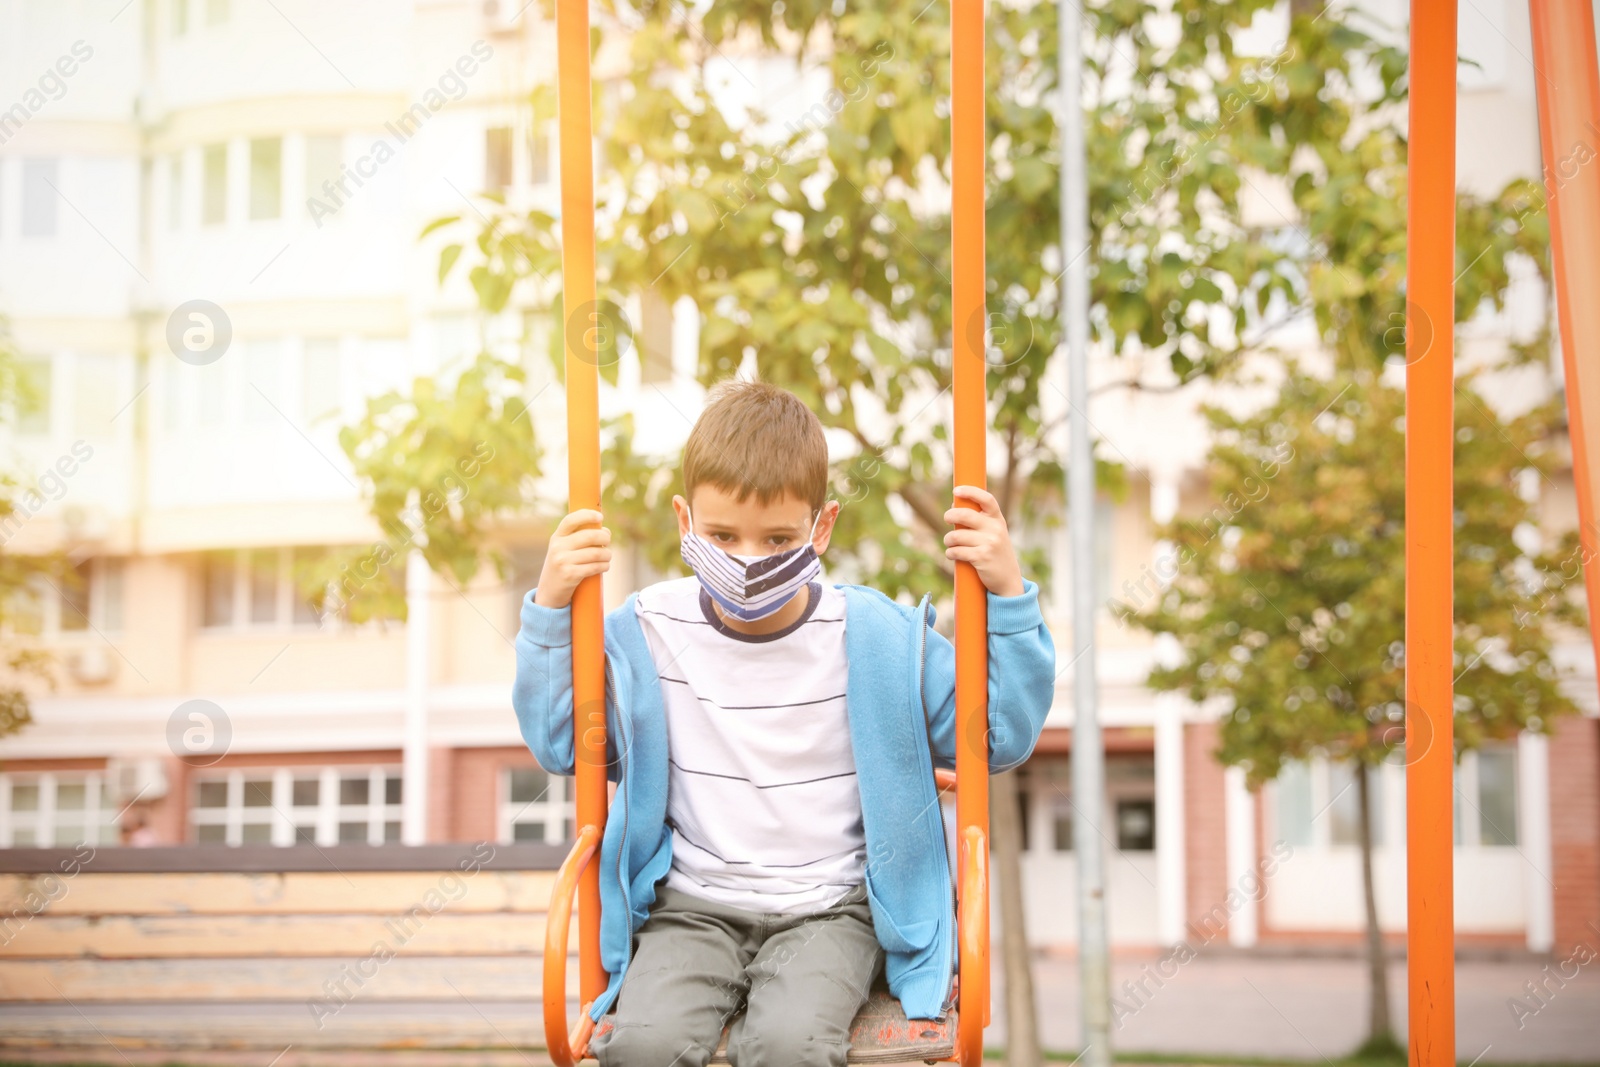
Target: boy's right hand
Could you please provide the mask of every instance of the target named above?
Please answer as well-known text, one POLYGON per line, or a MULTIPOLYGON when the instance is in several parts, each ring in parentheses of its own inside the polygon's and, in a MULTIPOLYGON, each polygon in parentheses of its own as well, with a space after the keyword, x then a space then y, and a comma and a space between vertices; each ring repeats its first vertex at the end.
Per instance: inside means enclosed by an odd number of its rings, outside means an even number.
POLYGON ((610 531, 599 524, 603 518, 598 510, 584 509, 569 514, 559 523, 550 540, 533 600, 537 605, 550 608, 563 608, 569 605, 576 587, 586 578, 607 572, 611 558, 610 531))

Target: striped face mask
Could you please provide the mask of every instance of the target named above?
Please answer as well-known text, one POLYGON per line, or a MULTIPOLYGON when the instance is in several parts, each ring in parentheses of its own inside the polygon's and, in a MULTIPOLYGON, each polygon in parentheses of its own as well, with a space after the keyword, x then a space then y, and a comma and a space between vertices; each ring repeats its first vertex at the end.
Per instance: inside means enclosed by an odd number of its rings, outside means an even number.
POLYGON ((820 513, 819 509, 806 543, 802 546, 768 556, 734 556, 693 531, 692 512, 689 516, 690 530, 681 538, 681 554, 709 596, 729 615, 743 621, 754 621, 775 613, 820 573, 820 560, 812 543, 820 513))

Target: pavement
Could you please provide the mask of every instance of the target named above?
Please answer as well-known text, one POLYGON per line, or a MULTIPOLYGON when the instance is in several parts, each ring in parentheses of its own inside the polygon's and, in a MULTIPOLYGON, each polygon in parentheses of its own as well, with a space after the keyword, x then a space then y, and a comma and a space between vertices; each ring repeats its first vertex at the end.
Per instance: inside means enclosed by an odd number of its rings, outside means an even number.
MULTIPOLYGON (((302 1002, 182 1003, 144 1001, 0 1004, 0 1063, 103 1064, 124 1067, 177 1063, 243 1067, 543 1067, 540 1007, 524 1000, 462 1000, 441 1002, 353 1001, 320 1024, 302 1002)), ((1150 1054, 1320 1065, 1352 1052, 1365 1035, 1366 965, 1356 956, 1272 956, 1218 952, 1188 959, 1122 954, 1113 959, 1113 1047, 1121 1058, 1150 1054)), ((1517 954, 1503 959, 1461 961, 1456 972, 1459 1064, 1600 1064, 1600 959, 1563 979, 1549 960, 1517 954), (1544 983, 1540 999, 1529 998, 1528 982, 1544 983)), ((1048 1050, 1073 1053, 1078 1049, 1076 960, 1049 956, 1035 960, 1036 995, 1043 1046, 1048 1050)), ((1404 1033, 1406 981, 1404 964, 1393 963, 1390 973, 1393 1018, 1404 1033)), ((1005 1040, 1003 989, 997 984, 988 1046, 1001 1048, 1005 1040)))

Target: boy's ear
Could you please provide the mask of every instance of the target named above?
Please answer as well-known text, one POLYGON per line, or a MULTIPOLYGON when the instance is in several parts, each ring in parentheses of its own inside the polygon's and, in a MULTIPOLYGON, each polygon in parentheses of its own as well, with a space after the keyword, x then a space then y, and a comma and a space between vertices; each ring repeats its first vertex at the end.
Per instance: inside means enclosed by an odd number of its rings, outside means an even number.
POLYGON ((825 553, 831 542, 831 535, 842 506, 838 500, 829 500, 824 503, 817 525, 817 534, 814 546, 816 551, 819 556, 825 553))
POLYGON ((688 503, 683 496, 676 494, 672 498, 672 505, 677 519, 680 538, 686 535, 689 529, 690 512, 688 503))

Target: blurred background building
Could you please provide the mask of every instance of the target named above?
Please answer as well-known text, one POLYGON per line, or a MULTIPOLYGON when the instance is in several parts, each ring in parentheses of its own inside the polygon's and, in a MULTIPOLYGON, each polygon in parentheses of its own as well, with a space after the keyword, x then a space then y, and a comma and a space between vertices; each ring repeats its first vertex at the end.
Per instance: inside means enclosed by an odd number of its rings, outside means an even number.
MULTIPOLYGON (((410 597, 427 599, 425 631, 320 619, 295 583, 296 564, 328 548, 381 540, 336 437, 373 396, 459 365, 483 349, 522 359, 552 480, 546 502, 553 517, 563 502, 563 396, 547 361, 549 323, 512 313, 484 317, 464 279, 437 283, 440 238, 418 236, 438 216, 474 213, 484 192, 556 212, 554 127, 535 119, 529 95, 554 75, 553 35, 537 4, 451 0, 316 5, 296 0, 0 0, 0 109, 0 181, 0 302, 35 389, 4 448, 46 502, 2 531, 6 552, 68 551, 82 586, 41 588, 21 624, 60 657, 60 687, 37 693, 34 725, 0 743, 0 847, 99 843, 294 844, 565 841, 572 828, 567 782, 542 774, 523 745, 509 701, 519 601, 537 577, 547 522, 502 532, 514 570, 460 588, 441 575, 410 597), (177 359, 167 337, 175 309, 197 299, 220 306, 232 328, 227 352, 205 366, 177 359), (201 767, 173 741, 188 729, 228 731, 227 754, 201 767), (74 69, 28 100, 62 56, 74 69), (193 700, 221 710, 192 720, 193 700), (426 711, 408 728, 408 699, 426 711)), ((1256 794, 1214 760, 1215 713, 1143 687, 1156 644, 1107 615, 1100 626, 1112 940, 1119 945, 1356 943, 1363 926, 1354 792, 1346 769, 1313 761, 1256 794), (1267 860, 1269 889, 1258 901, 1229 894, 1267 860)), ((1600 751, 1593 662, 1582 634, 1560 650, 1585 716, 1562 722, 1554 739, 1529 736, 1467 756, 1457 774, 1471 805, 1457 808, 1457 918, 1462 944, 1546 950, 1600 918, 1600 751)), ((1200 405, 1216 390, 1199 387, 1164 396, 1111 391, 1095 399, 1095 422, 1129 468, 1133 491, 1099 512, 1102 600, 1153 596, 1156 524, 1209 509, 1200 405)), ((1485 191, 1541 169, 1525 6, 1482 0, 1462 6, 1461 129, 1497 132, 1460 138, 1460 182, 1485 191)), ((1048 728, 1022 774, 1029 932, 1038 945, 1070 945, 1075 927, 1069 767, 1072 673, 1064 668, 1048 728)), ((631 308, 641 340, 602 399, 662 449, 683 438, 698 407, 696 309, 639 298, 631 308)), ((1380 914, 1390 932, 1404 929, 1403 767, 1380 774, 1377 864, 1380 914)), ((809 75, 755 56, 718 59, 751 72, 770 105, 803 111, 828 87, 809 75)), ((1468 327, 1462 352, 1501 345, 1545 298, 1533 281, 1503 317, 1468 327)), ((1054 538, 1058 578, 1046 592, 1058 649, 1068 648, 1065 535, 1054 538)), ((1570 471, 1540 501, 1549 530, 1575 524, 1570 471)), ((625 558, 606 584, 610 603, 652 576, 625 558)), ((1383 0, 1373 8, 1399 26, 1402 6, 1383 0)), ((1532 388, 1558 388, 1559 362, 1532 388)))

